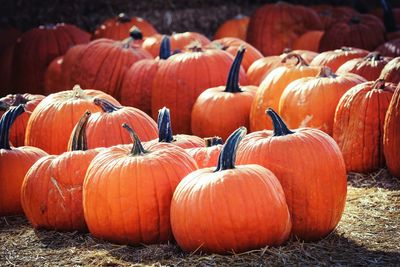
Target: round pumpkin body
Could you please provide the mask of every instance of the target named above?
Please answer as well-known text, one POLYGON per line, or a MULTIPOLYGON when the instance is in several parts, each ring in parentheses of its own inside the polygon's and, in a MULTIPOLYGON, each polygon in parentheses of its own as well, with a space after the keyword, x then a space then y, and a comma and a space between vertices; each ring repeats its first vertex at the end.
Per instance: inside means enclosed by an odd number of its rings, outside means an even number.
POLYGON ((60 57, 55 58, 49 65, 45 73, 44 84, 44 91, 45 95, 49 95, 49 94, 65 90, 66 88, 63 78, 62 70, 63 56, 58 56, 60 57))
POLYGON ((226 37, 229 37, 238 38, 242 40, 246 40, 247 32, 247 30, 250 18, 246 16, 238 15, 238 16, 232 19, 226 21, 221 25, 218 28, 214 36, 214 40, 226 37))
POLYGON ((321 38, 324 33, 324 31, 307 31, 294 41, 293 48, 293 49, 306 50, 317 52, 319 51, 319 45, 321 38))
POLYGON ((217 165, 218 160, 220 153, 222 149, 222 145, 220 144, 216 144, 218 145, 214 145, 205 147, 198 147, 185 149, 186 152, 196 161, 197 165, 200 169, 203 168, 213 167, 217 165))
POLYGON ((394 84, 386 83, 382 79, 375 82, 368 82, 357 85, 343 95, 337 107, 334 120, 333 137, 341 149, 346 165, 347 171, 358 172, 370 172, 384 166, 383 143, 383 131, 386 112, 393 94, 395 88, 394 84))
POLYGON ((359 13, 355 10, 349 7, 345 6, 336 6, 328 5, 320 4, 322 5, 311 6, 312 9, 315 10, 319 17, 324 30, 325 29, 327 29, 339 21, 345 21, 349 19, 350 17, 359 15, 359 13))
POLYGON ((383 68, 379 78, 384 80, 395 84, 400 82, 400 57, 396 57, 387 63, 384 68, 383 68))
POLYGON ((71 83, 71 76, 73 68, 76 63, 80 57, 81 51, 82 53, 85 49, 86 45, 84 44, 79 44, 81 45, 76 45, 70 48, 67 52, 63 57, 62 63, 61 66, 61 73, 64 84, 68 88, 71 83))

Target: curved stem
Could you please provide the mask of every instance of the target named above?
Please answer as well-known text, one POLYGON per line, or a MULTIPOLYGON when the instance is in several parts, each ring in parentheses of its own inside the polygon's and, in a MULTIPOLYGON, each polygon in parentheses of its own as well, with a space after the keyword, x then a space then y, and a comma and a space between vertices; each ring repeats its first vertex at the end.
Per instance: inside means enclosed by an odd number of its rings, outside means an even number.
POLYGON ((159 58, 164 60, 170 57, 171 55, 170 38, 168 36, 164 35, 162 38, 161 44, 160 47, 159 58))
POLYGON ((165 142, 169 143, 173 142, 173 134, 172 129, 169 109, 165 107, 163 107, 163 108, 159 110, 157 122, 158 126, 159 136, 159 142, 165 142))
POLYGON ((198 41, 196 40, 192 42, 187 46, 186 45, 186 49, 193 52, 201 52, 203 51, 201 45, 202 44, 198 41))
POLYGON ((283 136, 295 133, 288 129, 288 128, 284 122, 280 117, 273 109, 269 108, 268 108, 266 112, 270 117, 272 121, 274 129, 274 136, 283 136))
POLYGON ((126 123, 125 123, 121 125, 123 126, 122 127, 126 129, 131 137, 133 144, 133 146, 131 150, 131 155, 134 156, 142 155, 149 152, 143 148, 143 147, 139 138, 132 128, 126 123))
POLYGON ((383 79, 379 79, 375 81, 372 87, 374 89, 379 89, 384 90, 385 86, 385 80, 383 79))
POLYGON ((24 105, 21 104, 15 107, 10 107, 3 115, 0 120, 0 149, 4 149, 11 150, 9 139, 9 133, 12 125, 16 118, 24 112, 24 105))
POLYGON ((120 13, 119 15, 118 13, 117 20, 117 21, 123 23, 130 22, 131 20, 131 19, 128 15, 124 13, 120 13))
POLYGON ((87 143, 86 130, 86 126, 91 113, 90 111, 86 111, 74 128, 72 132, 73 137, 72 138, 71 146, 68 151, 75 151, 79 150, 86 151, 88 148, 87 143))
POLYGON ((231 134, 226 141, 226 142, 221 151, 219 157, 217 167, 214 171, 215 172, 231 169, 234 169, 235 167, 236 153, 238 146, 240 142, 246 134, 247 131, 245 127, 240 127, 231 134))
POLYGON ((378 61, 383 59, 382 55, 378 52, 373 52, 369 53, 367 56, 366 55, 364 59, 368 61, 378 61))
POLYGON ((136 40, 141 40, 143 39, 143 35, 141 31, 138 27, 134 26, 132 26, 129 31, 129 35, 131 39, 135 41, 136 40))
POLYGON ((207 147, 215 146, 221 144, 223 144, 223 142, 221 138, 222 137, 215 136, 214 137, 204 138, 206 146, 207 147))
POLYGON ((100 98, 95 98, 93 101, 96 105, 101 107, 102 108, 104 112, 110 113, 118 110, 122 108, 123 107, 118 107, 114 105, 108 101, 104 99, 100 98))
POLYGON ((283 58, 281 62, 284 63, 288 62, 286 61, 292 58, 296 58, 297 60, 296 64, 294 65, 299 66, 309 66, 305 60, 298 54, 294 53, 290 53, 288 54, 283 58))
POLYGON ((326 66, 322 66, 317 76, 318 77, 323 77, 328 78, 326 77, 334 78, 338 76, 333 72, 332 72, 331 68, 330 68, 326 66))
POLYGON ((226 87, 224 91, 224 92, 237 93, 242 92, 242 91, 239 86, 239 77, 241 64, 246 49, 242 46, 238 49, 238 50, 237 54, 233 62, 229 72, 226 87))

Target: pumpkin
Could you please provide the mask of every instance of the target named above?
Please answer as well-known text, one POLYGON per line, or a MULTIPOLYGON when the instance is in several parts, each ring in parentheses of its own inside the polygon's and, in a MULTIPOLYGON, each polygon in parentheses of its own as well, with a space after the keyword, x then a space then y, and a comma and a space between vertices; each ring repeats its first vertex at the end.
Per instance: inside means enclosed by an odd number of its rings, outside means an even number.
MULTIPOLYGON (((198 96, 206 89, 224 84, 231 65, 233 61, 233 57, 228 53, 224 51, 212 49, 204 50, 197 46, 193 46, 190 51, 173 55, 166 60, 160 66, 154 78, 152 88, 152 114, 153 118, 157 118, 159 109, 166 106, 171 110, 172 120, 174 123, 174 130, 178 133, 190 133, 191 121, 191 113, 193 105, 198 96)), ((247 85, 247 80, 244 71, 241 69, 240 80, 242 85, 247 85)))
POLYGON ((395 57, 400 56, 400 36, 399 38, 391 40, 379 46, 376 50, 384 56, 391 57, 395 57))
POLYGON ((94 112, 101 111, 101 108, 93 102, 94 97, 105 98, 115 105, 121 105, 114 98, 102 92, 94 90, 83 90, 77 85, 72 90, 64 91, 52 94, 43 99, 41 103, 35 108, 30 117, 26 129, 25 144, 38 147, 51 154, 57 155, 66 151, 71 132, 83 113, 87 110, 94 112))
POLYGON ((94 237, 122 244, 128 244, 137 245, 142 244, 163 243, 173 239, 170 224, 170 204, 174 190, 183 177, 197 169, 196 162, 182 149, 173 145, 162 143, 157 143, 153 145, 143 146, 135 133, 128 125, 124 123, 123 127, 127 129, 133 138, 133 145, 122 145, 104 149, 92 161, 87 171, 83 187, 83 204, 85 220, 91 233, 94 237))
POLYGON ((383 80, 377 80, 363 83, 356 86, 343 95, 337 107, 334 120, 333 137, 341 149, 346 165, 347 172, 360 172, 364 173, 373 171, 384 166, 383 143, 383 132, 385 116, 387 110, 395 88, 395 84, 387 83, 383 80))
POLYGON ((331 137, 318 129, 306 128, 300 128, 292 131, 288 129, 284 122, 272 109, 268 109, 267 113, 273 121, 274 131, 265 130, 251 133, 245 137, 238 150, 237 159, 237 164, 258 164, 270 170, 276 175, 284 190, 293 225, 291 234, 302 240, 309 241, 321 239, 333 231, 339 222, 345 207, 347 187, 347 179, 344 161, 339 148, 331 137))
POLYGON ((335 6, 320 4, 322 5, 311 6, 312 9, 315 10, 319 17, 324 30, 325 29, 327 29, 334 25, 336 22, 345 20, 349 18, 350 17, 359 15, 359 13, 355 10, 349 7, 345 6, 335 6))
POLYGON ((66 88, 70 88, 72 86, 68 86, 71 84, 71 76, 72 70, 77 61, 80 56, 80 53, 84 51, 86 44, 79 44, 81 45, 76 45, 70 48, 67 52, 63 57, 63 58, 61 66, 61 74, 63 82, 66 87, 66 88))
POLYGON ((11 27, 6 27, 0 30, 0 71, 1 75, 0 84, 0 96, 3 96, 12 93, 12 64, 14 47, 17 40, 21 33, 18 29, 11 27))
POLYGON ((70 47, 76 44, 86 43, 90 40, 90 35, 75 26, 67 24, 50 24, 45 26, 41 26, 32 29, 22 34, 15 45, 12 66, 12 74, 14 91, 19 92, 23 91, 36 94, 44 94, 44 78, 47 67, 54 58, 65 54, 70 47))
POLYGON ((395 84, 400 82, 400 57, 396 57, 387 63, 384 68, 383 68, 379 78, 382 79, 383 79, 388 82, 395 83, 395 84))
POLYGON ((123 40, 128 37, 128 33, 131 28, 135 26, 140 29, 144 37, 150 36, 157 33, 156 29, 149 22, 142 18, 138 17, 129 17, 126 13, 121 13, 114 18, 110 18, 106 20, 97 27, 93 35, 93 39, 106 38, 116 40, 123 40))
POLYGON ((34 147, 24 146, 18 148, 10 146, 9 134, 13 123, 17 118, 19 116, 24 113, 24 108, 22 104, 15 107, 11 107, 1 118, 0 123, 0 216, 22 214, 21 200, 21 188, 25 174, 32 165, 38 160, 48 154, 40 149, 34 147))
POLYGON ((400 83, 394 93, 388 108, 385 118, 384 128, 383 143, 383 147, 384 155, 388 169, 392 175, 396 177, 400 177, 400 160, 398 150, 400 146, 400 83))
POLYGON ((347 18, 348 19, 337 22, 326 30, 320 41, 319 49, 322 51, 332 50, 342 46, 349 46, 369 50, 373 50, 385 40, 385 30, 384 26, 380 20, 372 15, 364 14, 365 15, 361 14, 347 18))
POLYGON ((222 148, 222 144, 223 142, 221 138, 216 136, 214 137, 204 138, 206 145, 205 147, 197 147, 185 149, 185 150, 196 162, 199 168, 204 168, 216 166, 222 148))
POLYGON ((225 140, 234 130, 241 126, 249 127, 249 114, 251 105, 258 87, 252 86, 239 87, 239 75, 241 63, 246 50, 245 48, 240 48, 230 70, 226 84, 226 86, 221 86, 210 88, 201 93, 194 104, 192 109, 191 126, 192 133, 200 137, 204 137, 216 135, 221 137, 225 140))
POLYGON ((268 121, 264 113, 267 107, 270 107, 277 110, 279 106, 279 101, 284 90, 288 84, 295 80, 305 77, 312 77, 317 75, 321 68, 317 66, 309 66, 300 55, 292 53, 286 56, 283 60, 283 63, 292 58, 297 59, 297 64, 287 64, 284 66, 277 68, 268 74, 261 84, 257 91, 250 109, 250 127, 251 131, 255 131, 265 129, 272 129, 272 123, 268 121))
POLYGON ((229 37, 238 38, 242 40, 246 40, 247 32, 247 30, 250 18, 246 16, 241 15, 237 15, 235 18, 227 20, 223 24, 219 26, 214 36, 214 40, 216 39, 220 39, 225 37, 229 37))
POLYGON ((301 50, 299 49, 317 52, 319 51, 319 45, 321 38, 324 33, 324 31, 307 31, 294 41, 293 48, 294 49, 296 49, 301 50))
POLYGON ((231 253, 238 253, 267 246, 273 246, 280 245, 288 239, 291 228, 290 216, 282 187, 274 174, 269 170, 261 166, 253 164, 235 166, 236 150, 247 130, 242 126, 229 137, 220 154, 217 167, 206 168, 195 171, 186 176, 177 187, 173 196, 171 206, 171 225, 174 236, 179 246, 184 250, 190 252, 199 251, 222 254, 231 253))
MULTIPOLYGON (((129 144, 131 141, 129 134, 125 131, 121 132, 120 125, 125 122, 131 124, 138 137, 145 141, 152 140, 158 136, 157 126, 155 121, 149 116, 142 111, 136 108, 119 106, 114 105, 105 99, 99 98, 94 98, 93 102, 103 110, 100 112, 93 113, 87 122, 86 128, 87 148, 108 147, 120 144, 129 144)), ((74 139, 74 135, 71 135, 69 145, 71 145, 74 139)))
POLYGON ((88 149, 86 142, 85 129, 85 125, 90 115, 90 112, 86 112, 75 127, 72 133, 74 139, 67 151, 58 156, 52 155, 43 158, 38 161, 30 168, 25 177, 21 191, 21 200, 23 209, 26 216, 34 228, 41 228, 54 230, 71 231, 86 231, 86 224, 84 219, 82 203, 82 191, 83 181, 88 167, 93 158, 100 152, 100 149, 88 149))
POLYGON ((45 95, 49 95, 49 94, 65 90, 67 88, 64 84, 63 76, 62 71, 63 56, 58 56, 60 57, 55 58, 49 65, 45 73, 44 82, 44 91, 45 95))
POLYGON ((373 52, 362 58, 355 58, 348 61, 338 68, 337 73, 340 74, 353 73, 359 75, 363 77, 369 81, 374 81, 379 78, 381 72, 384 66, 392 59, 388 57, 384 57, 379 53, 373 52))
POLYGON ((279 112, 290 128, 299 128, 310 127, 319 129, 332 136, 333 122, 336 108, 339 101, 343 94, 356 85, 368 81, 357 74, 347 73, 339 75, 334 73, 327 67, 323 67, 320 72, 316 77, 307 77, 296 80, 290 83, 283 92, 279 102, 279 112))
POLYGON ((2 51, 2 52, 8 47, 11 45, 13 45, 20 35, 22 34, 20 30, 11 26, 7 26, 3 28, 0 28, 0 51, 2 51))
POLYGON ((293 43, 299 36, 308 31, 313 30, 322 30, 320 21, 317 14, 311 9, 298 5, 294 5, 283 2, 279 2, 274 4, 267 4, 257 9, 250 19, 247 35, 247 41, 254 46, 265 56, 274 55, 278 55, 282 52, 284 48, 292 48, 293 43))
POLYGON ((160 48, 159 57, 155 59, 144 59, 133 64, 126 72, 123 78, 120 94, 121 94, 121 104, 138 108, 148 114, 151 114, 151 105, 152 83, 160 64, 170 56, 171 52, 169 38, 165 36, 160 48))
POLYGON ((327 51, 319 54, 309 63, 313 66, 326 66, 330 68, 335 73, 341 65, 350 60, 356 58, 360 58, 368 55, 369 52, 365 50, 351 47, 341 47, 340 49, 336 49, 331 51, 327 51))

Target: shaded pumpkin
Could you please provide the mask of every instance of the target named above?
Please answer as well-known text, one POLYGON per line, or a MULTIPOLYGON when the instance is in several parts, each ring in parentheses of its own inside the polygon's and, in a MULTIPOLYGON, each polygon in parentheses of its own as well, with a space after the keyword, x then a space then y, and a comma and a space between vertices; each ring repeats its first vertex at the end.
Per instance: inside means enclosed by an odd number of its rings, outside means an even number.
POLYGON ((375 50, 377 51, 384 56, 391 57, 396 57, 400 56, 400 36, 399 38, 388 41, 383 44, 382 44, 375 50))
POLYGON ((185 149, 185 150, 196 162, 198 167, 201 168, 213 167, 217 165, 218 159, 222 148, 222 144, 223 142, 221 138, 216 136, 214 137, 204 138, 206 147, 197 147, 185 149))
POLYGON ((66 89, 66 87, 64 83, 62 71, 63 56, 60 56, 56 58, 52 60, 52 61, 47 68, 46 73, 45 71, 44 86, 44 94, 47 95, 57 92, 62 91, 66 89))
POLYGON ((220 39, 225 37, 229 37, 238 38, 242 40, 246 40, 247 32, 247 30, 250 18, 246 16, 241 15, 237 15, 235 18, 227 20, 223 24, 219 26, 215 34, 213 39, 220 39))
POLYGON ((321 5, 316 5, 309 7, 316 11, 320 19, 323 29, 327 29, 334 25, 335 23, 339 21, 343 21, 353 16, 356 16, 360 14, 356 10, 346 6, 335 6, 324 4, 319 4, 321 5))
POLYGON ((395 84, 400 82, 400 57, 396 57, 387 63, 384 68, 383 68, 379 78, 382 79, 383 79, 388 82, 395 83, 395 84))
POLYGON ((293 49, 302 50, 306 50, 316 52, 320 51, 319 50, 319 45, 321 38, 324 33, 324 31, 307 31, 295 40, 293 45, 293 49))
POLYGON ((22 34, 20 30, 14 27, 10 26, 7 26, 0 28, 0 50, 2 53, 5 49, 11 45, 13 45, 20 35, 22 34))
POLYGON ((0 96, 3 96, 12 93, 12 67, 13 53, 16 41, 22 33, 17 29, 13 27, 7 27, 0 29, 0 71, 1 75, 0 84, 0 96))

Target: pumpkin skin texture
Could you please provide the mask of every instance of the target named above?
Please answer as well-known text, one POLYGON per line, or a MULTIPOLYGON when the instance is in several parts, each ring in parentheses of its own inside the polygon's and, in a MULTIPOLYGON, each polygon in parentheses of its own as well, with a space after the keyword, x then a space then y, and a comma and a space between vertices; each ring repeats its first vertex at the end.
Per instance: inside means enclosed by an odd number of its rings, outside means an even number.
POLYGON ((63 78, 62 69, 63 56, 61 56, 56 58, 51 62, 46 71, 44 81, 44 91, 45 95, 48 95, 57 92, 62 91, 66 89, 66 87, 64 84, 63 78))
POLYGON ((238 15, 238 16, 232 19, 226 21, 221 25, 218 28, 214 36, 213 40, 220 39, 225 37, 229 37, 238 38, 242 40, 246 40, 248 24, 249 24, 250 18, 246 16, 240 15, 238 15))
POLYGON ((98 238, 122 244, 129 244, 133 245, 159 243, 164 243, 173 239, 170 224, 170 204, 174 190, 183 177, 197 169, 196 163, 183 149, 169 144, 159 143, 143 147, 134 132, 130 130, 134 140, 133 145, 123 145, 106 148, 95 157, 91 163, 86 174, 83 190, 83 200, 85 220, 92 235, 98 238))
POLYGON ((398 85, 396 89, 392 98, 386 114, 384 128, 383 146, 385 159, 388 169, 392 175, 396 177, 400 177, 400 160, 398 152, 398 148, 400 147, 400 85, 398 85))
POLYGON ((376 50, 382 54, 384 56, 392 57, 396 57, 400 56, 400 36, 399 38, 392 40, 389 41, 379 46, 376 50))
POLYGON ((272 129, 272 123, 265 117, 265 110, 269 107, 277 109, 279 108, 279 101, 284 90, 288 84, 295 80, 305 77, 315 77, 319 72, 321 67, 313 66, 309 66, 298 54, 290 54, 285 57, 284 62, 291 58, 297 58, 298 61, 296 65, 287 64, 274 70, 264 79, 256 93, 256 95, 251 106, 250 115, 250 127, 251 131, 255 131, 265 129, 272 129))
POLYGON ((258 164, 267 168, 274 173, 282 185, 293 223, 292 234, 302 240, 311 241, 323 238, 333 231, 339 222, 345 207, 347 188, 347 179, 344 161, 339 148, 335 142, 330 136, 319 130, 310 128, 301 128, 290 131, 276 113, 269 109, 270 116, 274 116, 274 132, 266 130, 251 133, 245 137, 238 150, 237 159, 237 164, 258 164))
POLYGON ((24 112, 23 104, 15 107, 11 107, 2 117, 0 121, 0 216, 22 214, 23 212, 21 205, 21 187, 26 173, 33 164, 42 157, 46 156, 48 154, 40 149, 34 147, 24 146, 17 148, 10 146, 9 137, 10 128, 17 117, 24 112))
POLYGON ((221 137, 224 141, 236 129, 241 126, 249 127, 249 116, 250 108, 258 87, 250 86, 240 87, 238 82, 241 63, 244 57, 246 49, 239 49, 228 76, 228 79, 225 86, 210 88, 201 93, 194 104, 192 109, 191 126, 192 133, 197 136, 204 137, 216 135, 221 137))
POLYGON ((100 107, 93 103, 93 99, 97 97, 106 99, 116 105, 121 105, 114 98, 102 92, 94 90, 82 90, 79 86, 75 86, 72 90, 59 92, 48 96, 35 108, 30 117, 26 129, 25 144, 38 147, 51 154, 57 155, 66 151, 71 132, 83 113, 87 110, 91 112, 101 111, 100 107))
POLYGON ((196 162, 199 168, 204 168, 216 166, 218 161, 219 155, 221 151, 222 147, 222 139, 219 137, 213 137, 209 138, 205 138, 206 147, 198 147, 185 149, 185 150, 196 162))
POLYGON ((63 60, 61 66, 61 70, 62 78, 64 82, 64 85, 68 88, 71 83, 71 74, 74 66, 80 57, 81 52, 83 52, 86 46, 85 44, 79 44, 81 45, 76 45, 70 48, 67 52, 63 57, 63 60))
POLYGON ((353 73, 363 77, 369 81, 374 81, 379 78, 381 72, 384 67, 392 58, 382 56, 378 53, 369 53, 366 57, 362 58, 356 58, 348 61, 338 68, 337 73, 340 74, 353 73))
POLYGON ((307 50, 317 52, 319 51, 319 45, 321 38, 324 33, 324 31, 310 31, 306 32, 298 38, 295 41, 293 45, 293 49, 303 50, 307 50))
POLYGON ((57 25, 41 26, 30 30, 22 34, 18 40, 15 46, 12 66, 13 70, 13 85, 15 92, 19 92, 23 91, 35 94, 44 94, 44 78, 47 67, 54 58, 65 54, 70 47, 76 44, 87 43, 90 38, 89 34, 73 25, 65 24, 55 24, 57 25))
POLYGON ((400 82, 400 57, 396 57, 387 63, 384 68, 383 68, 381 73, 379 79, 383 79, 388 82, 395 83, 395 84, 400 82))
POLYGON ((325 29, 327 29, 339 21, 344 21, 353 16, 356 16, 360 14, 355 10, 349 7, 343 6, 337 6, 325 5, 321 5, 311 6, 312 9, 315 10, 319 17, 324 30, 325 29))
POLYGON ((346 165, 347 172, 359 172, 366 173, 375 170, 384 166, 383 141, 383 132, 385 116, 395 88, 395 84, 385 83, 382 79, 375 82, 368 82, 357 85, 343 95, 337 107, 334 120, 333 137, 341 149, 346 165))
POLYGON ((0 29, 0 71, 1 75, 0 84, 0 96, 3 96, 12 93, 12 64, 14 47, 17 40, 21 33, 18 29, 11 27, 7 27, 0 29))
POLYGON ((278 55, 286 48, 292 48, 293 42, 301 35, 307 31, 312 30, 321 30, 321 23, 316 13, 311 9, 298 5, 294 5, 283 2, 279 2, 275 4, 267 4, 257 9, 250 19, 247 35, 247 41, 254 46, 265 56, 274 55, 278 55))
POLYGON ((282 244, 288 239, 291 228, 290 216, 281 185, 275 175, 269 170, 255 164, 235 166, 236 149, 247 130, 242 126, 229 137, 221 152, 217 167, 200 169, 186 176, 177 187, 171 203, 171 224, 175 239, 182 249, 189 252, 198 251, 210 253, 226 254, 231 252, 238 253, 267 246, 276 246, 282 244), (251 192, 249 197, 242 191, 251 192))
POLYGON ((21 191, 21 200, 25 215, 34 228, 41 228, 53 230, 70 231, 86 231, 86 224, 84 219, 82 203, 82 187, 87 168, 92 160, 100 151, 100 149, 93 149, 87 150, 85 131, 84 129, 91 112, 86 112, 75 127, 73 132, 74 138, 73 146, 69 147, 68 151, 58 156, 52 155, 43 158, 38 161, 30 168, 25 177, 21 191))
MULTIPOLYGON (((224 84, 231 65, 233 61, 233 57, 229 53, 220 50, 210 49, 204 51, 197 47, 192 47, 193 51, 176 54, 170 57, 161 64, 153 81, 152 101, 152 112, 153 118, 157 118, 159 109, 166 106, 171 110, 173 124, 175 133, 183 133, 190 134, 191 130, 191 113, 193 105, 197 98, 205 89, 210 88, 224 84)), ((241 85, 247 85, 247 80, 244 71, 241 69, 240 78, 241 85)))
POLYGON ((279 102, 279 111, 283 120, 287 123, 288 127, 293 128, 299 128, 310 127, 319 129, 332 136, 333 123, 335 112, 338 103, 343 94, 356 85, 368 81, 357 75, 349 73, 350 74, 337 75, 331 71, 328 67, 323 67, 320 73, 315 77, 306 77, 294 81, 287 86, 282 95, 279 102))

